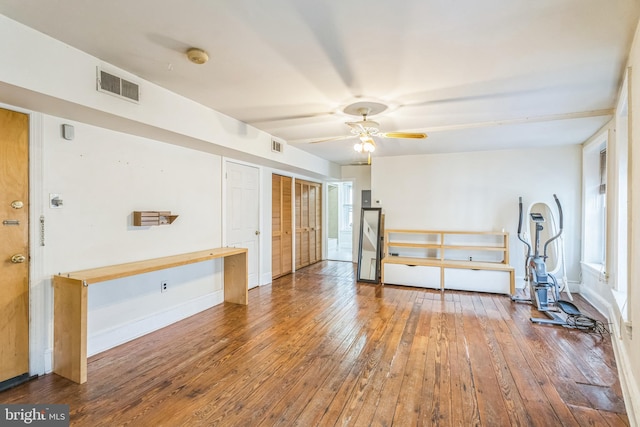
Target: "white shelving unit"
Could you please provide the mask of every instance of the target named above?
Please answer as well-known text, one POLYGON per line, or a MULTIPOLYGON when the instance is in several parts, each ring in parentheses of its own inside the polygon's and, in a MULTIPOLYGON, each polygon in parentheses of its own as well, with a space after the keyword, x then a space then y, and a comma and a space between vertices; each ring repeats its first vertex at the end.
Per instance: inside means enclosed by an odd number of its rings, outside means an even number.
POLYGON ((387 229, 384 238, 384 256, 382 260, 382 283, 431 288, 443 290, 450 289, 513 294, 515 290, 515 272, 513 267, 509 265, 509 234, 504 232, 413 230, 387 229))

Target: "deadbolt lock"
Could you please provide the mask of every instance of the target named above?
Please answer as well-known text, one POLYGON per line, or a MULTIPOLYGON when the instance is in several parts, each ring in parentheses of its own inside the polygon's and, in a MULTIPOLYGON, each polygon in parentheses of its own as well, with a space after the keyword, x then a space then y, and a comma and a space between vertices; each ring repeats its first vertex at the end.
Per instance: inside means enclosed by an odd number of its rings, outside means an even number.
POLYGON ((16 200, 11 203, 11 207, 15 209, 20 209, 24 207, 24 203, 22 201, 16 200))
POLYGON ((20 254, 16 254, 12 256, 11 261, 13 263, 23 263, 26 261, 26 257, 24 255, 20 254))

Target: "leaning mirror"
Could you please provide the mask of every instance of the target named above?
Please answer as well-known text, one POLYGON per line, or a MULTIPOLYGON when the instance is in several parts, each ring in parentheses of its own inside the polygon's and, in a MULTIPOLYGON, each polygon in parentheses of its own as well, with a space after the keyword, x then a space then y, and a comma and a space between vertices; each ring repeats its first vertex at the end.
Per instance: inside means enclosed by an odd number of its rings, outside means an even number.
POLYGON ((381 248, 380 244, 381 240, 381 208, 362 208, 360 225, 359 248, 358 259, 357 280, 364 282, 378 283, 380 268, 381 248))

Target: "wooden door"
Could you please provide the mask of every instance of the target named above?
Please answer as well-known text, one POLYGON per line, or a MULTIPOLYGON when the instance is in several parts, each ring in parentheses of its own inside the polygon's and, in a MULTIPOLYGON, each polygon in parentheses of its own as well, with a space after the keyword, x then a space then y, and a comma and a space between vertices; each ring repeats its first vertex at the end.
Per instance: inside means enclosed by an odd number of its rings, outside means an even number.
POLYGON ((29 119, 26 114, 0 109, 0 218, 3 222, 0 226, 0 260, 1 264, 0 297, 0 383, 21 376, 28 375, 29 365, 29 256, 28 233, 29 225, 28 140, 29 119))
POLYGON ((293 264, 292 245, 293 241, 292 228, 292 178, 273 174, 272 177, 272 277, 275 278, 292 272, 293 264))
POLYGON ((258 168, 227 161, 226 168, 226 229, 227 233, 226 239, 228 247, 242 247, 248 249, 248 287, 252 288, 258 285, 259 265, 259 174, 258 168))
POLYGON ((302 188, 302 181, 296 179, 294 187, 295 214, 295 268, 298 269, 302 267, 302 252, 301 248, 302 236, 302 194, 301 196, 302 188))
POLYGON ((321 185, 317 183, 300 180, 296 180, 295 188, 296 248, 296 269, 306 266, 319 261, 322 259, 321 250, 322 246, 321 241, 321 218, 321 185))
POLYGON ((316 228, 318 227, 317 220, 317 194, 318 190, 317 186, 313 185, 309 185, 309 191, 308 189, 309 199, 309 209, 308 213, 309 217, 309 227, 308 231, 309 239, 309 250, 308 248, 309 256, 309 260, 310 264, 312 264, 319 261, 316 251, 316 228))
POLYGON ((312 214, 315 215, 315 224, 313 230, 315 245, 312 251, 314 251, 314 256, 317 262, 322 260, 322 193, 322 188, 320 184, 315 185, 315 208, 312 214))
POLYGON ((301 266, 306 266, 310 264, 309 251, 309 229, 310 225, 309 216, 309 184, 305 182, 301 182, 301 237, 300 241, 301 255, 301 266))

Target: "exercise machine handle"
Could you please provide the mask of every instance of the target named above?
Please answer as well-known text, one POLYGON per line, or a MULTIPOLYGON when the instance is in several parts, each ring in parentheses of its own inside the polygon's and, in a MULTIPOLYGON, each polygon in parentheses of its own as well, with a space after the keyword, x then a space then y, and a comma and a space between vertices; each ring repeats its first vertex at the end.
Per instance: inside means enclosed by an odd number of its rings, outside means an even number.
POLYGON ((557 205, 559 213, 559 227, 560 233, 562 232, 563 228, 563 213, 561 205, 555 193, 553 196, 557 205))
POLYGON ((523 210, 522 197, 519 197, 519 218, 517 234, 518 239, 526 245, 527 249, 527 260, 530 256, 532 247, 531 247, 530 243, 523 239, 521 235, 522 226, 523 220, 523 210))
POLYGON ((548 258, 547 257, 547 248, 549 244, 555 240, 560 237, 563 231, 563 213, 561 205, 558 198, 557 198, 556 194, 553 194, 554 199, 558 208, 559 216, 559 229, 558 233, 547 241, 544 246, 544 259, 548 258))
POLYGON ((517 233, 519 236, 521 233, 522 224, 523 218, 522 198, 522 197, 519 197, 519 219, 517 233))

